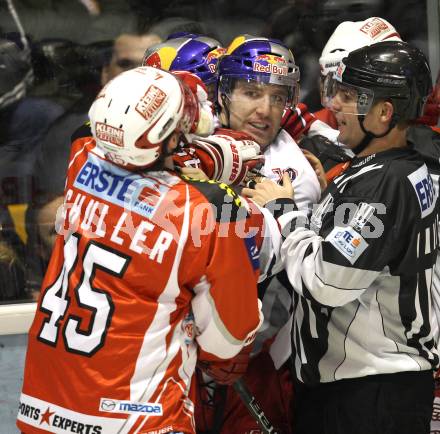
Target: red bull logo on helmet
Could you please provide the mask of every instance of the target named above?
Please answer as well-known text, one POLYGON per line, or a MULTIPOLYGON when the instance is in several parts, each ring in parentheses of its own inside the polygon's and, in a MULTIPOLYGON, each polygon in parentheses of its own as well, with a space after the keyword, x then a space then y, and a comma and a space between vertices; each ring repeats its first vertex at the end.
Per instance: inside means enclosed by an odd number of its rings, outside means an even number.
POLYGON ((161 68, 162 66, 161 59, 158 53, 157 52, 153 52, 147 59, 146 58, 143 64, 146 66, 151 66, 157 68, 161 68))
POLYGON ((283 58, 278 56, 267 54, 263 54, 256 57, 253 63, 253 71, 260 72, 270 74, 274 74, 286 76, 288 73, 287 61, 283 58))
POLYGON ((142 62, 143 66, 150 66, 168 71, 170 70, 172 62, 176 59, 177 52, 176 48, 171 46, 165 46, 160 48, 156 51, 152 53, 146 58, 142 62))
POLYGON ((221 47, 218 48, 213 50, 209 52, 206 58, 206 63, 211 73, 215 73, 217 68, 220 57, 224 55, 226 51, 226 49, 221 47))

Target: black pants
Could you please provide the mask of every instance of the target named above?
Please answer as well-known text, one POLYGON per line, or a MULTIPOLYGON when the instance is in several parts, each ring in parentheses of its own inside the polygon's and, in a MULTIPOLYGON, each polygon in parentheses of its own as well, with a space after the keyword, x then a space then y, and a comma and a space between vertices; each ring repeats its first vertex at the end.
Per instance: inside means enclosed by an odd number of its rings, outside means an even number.
POLYGON ((434 383, 432 371, 421 371, 371 376, 322 384, 315 387, 306 386, 301 383, 295 383, 294 434, 429 434, 434 396, 434 383))

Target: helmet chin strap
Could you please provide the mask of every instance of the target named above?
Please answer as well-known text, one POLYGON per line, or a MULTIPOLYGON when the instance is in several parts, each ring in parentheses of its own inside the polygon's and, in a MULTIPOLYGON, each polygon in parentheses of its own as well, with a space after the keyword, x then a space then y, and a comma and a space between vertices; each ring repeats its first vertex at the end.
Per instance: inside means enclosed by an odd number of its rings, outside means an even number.
POLYGON ((223 92, 220 96, 223 104, 223 107, 222 107, 218 104, 220 110, 218 111, 224 110, 226 117, 226 125, 223 126, 230 129, 230 112, 229 107, 227 103, 228 98, 227 97, 223 92))
POLYGON ((358 118, 359 124, 364 134, 364 136, 360 143, 354 148, 352 150, 356 156, 359 154, 369 145, 372 140, 377 138, 381 138, 387 135, 394 128, 397 123, 397 120, 394 114, 388 128, 385 133, 377 135, 367 130, 364 125, 365 115, 359 115, 358 118))

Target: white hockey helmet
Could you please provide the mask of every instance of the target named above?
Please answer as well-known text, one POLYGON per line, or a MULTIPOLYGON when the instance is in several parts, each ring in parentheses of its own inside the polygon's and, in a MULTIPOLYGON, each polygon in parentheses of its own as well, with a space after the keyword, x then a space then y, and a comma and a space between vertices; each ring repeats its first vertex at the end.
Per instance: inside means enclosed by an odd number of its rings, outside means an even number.
POLYGON ((154 164, 167 151, 161 147, 163 143, 173 132, 179 132, 183 134, 190 132, 198 115, 198 105, 195 97, 187 85, 168 72, 147 66, 133 69, 122 73, 109 82, 101 91, 90 108, 89 113, 92 133, 98 147, 106 154, 106 158, 120 165, 132 168, 145 168, 154 164))
POLYGON ((363 21, 346 21, 339 24, 327 42, 323 50, 319 61, 322 75, 325 76, 330 73, 335 72, 342 59, 348 55, 351 51, 383 41, 402 41, 397 31, 389 22, 382 18, 376 17, 371 17, 363 21))

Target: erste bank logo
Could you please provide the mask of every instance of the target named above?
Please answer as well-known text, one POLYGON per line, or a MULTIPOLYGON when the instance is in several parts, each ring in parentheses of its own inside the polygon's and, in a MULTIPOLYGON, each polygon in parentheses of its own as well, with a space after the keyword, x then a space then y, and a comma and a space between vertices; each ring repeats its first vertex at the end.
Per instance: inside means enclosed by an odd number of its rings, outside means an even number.
POLYGON ((368 245, 364 238, 351 227, 340 227, 336 226, 324 240, 329 242, 352 264, 354 264, 361 254, 364 252, 368 245))
POLYGON ((438 192, 437 192, 432 179, 425 165, 424 165, 418 169, 409 175, 408 174, 408 178, 412 185, 414 189, 417 196, 418 202, 420 207, 421 217, 424 218, 428 215, 435 209, 435 205, 437 201, 438 192))

